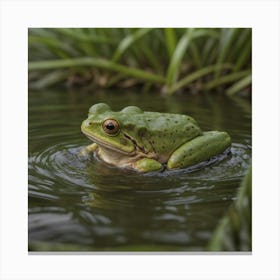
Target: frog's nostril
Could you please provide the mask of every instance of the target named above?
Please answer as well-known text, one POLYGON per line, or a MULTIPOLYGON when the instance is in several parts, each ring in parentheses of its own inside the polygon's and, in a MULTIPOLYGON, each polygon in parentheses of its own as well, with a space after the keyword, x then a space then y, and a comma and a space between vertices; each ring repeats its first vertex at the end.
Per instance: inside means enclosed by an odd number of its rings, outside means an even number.
POLYGON ((92 121, 86 120, 85 120, 83 124, 85 127, 88 127, 92 125, 94 123, 92 121))

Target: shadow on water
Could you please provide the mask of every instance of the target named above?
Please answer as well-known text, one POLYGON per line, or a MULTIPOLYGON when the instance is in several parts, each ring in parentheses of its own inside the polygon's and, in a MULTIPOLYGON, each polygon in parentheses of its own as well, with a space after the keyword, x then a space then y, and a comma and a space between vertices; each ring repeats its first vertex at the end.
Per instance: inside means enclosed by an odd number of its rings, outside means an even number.
POLYGON ((133 93, 122 93, 90 94, 83 92, 62 93, 58 92, 30 92, 29 97, 29 247, 31 251, 53 250, 74 251, 187 251, 204 250, 214 229, 232 201, 236 199, 236 192, 240 181, 250 164, 251 152, 251 120, 250 103, 243 100, 236 102, 220 95, 194 96, 180 96, 164 99, 155 95, 144 96, 133 93), (80 133, 80 123, 86 116, 88 108, 96 102, 108 102, 116 111, 128 105, 137 105, 145 110, 180 113, 184 113, 193 116, 204 130, 224 130, 230 132, 233 142, 230 154, 202 168, 190 171, 188 169, 141 174, 128 170, 122 170, 111 166, 95 158, 80 158, 77 153, 90 142, 80 133))

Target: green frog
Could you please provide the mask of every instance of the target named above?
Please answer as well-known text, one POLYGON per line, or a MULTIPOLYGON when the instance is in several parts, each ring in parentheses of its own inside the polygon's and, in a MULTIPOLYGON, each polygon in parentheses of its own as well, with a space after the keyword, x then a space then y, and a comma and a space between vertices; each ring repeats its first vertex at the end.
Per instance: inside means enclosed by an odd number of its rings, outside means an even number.
POLYGON ((129 168, 141 172, 149 172, 163 169, 166 165, 166 169, 176 169, 189 167, 209 159, 225 151, 231 144, 230 136, 225 132, 213 131, 203 132, 193 118, 187 115, 155 112, 146 112, 135 106, 128 106, 118 112, 112 110, 107 104, 101 103, 93 105, 89 110, 88 118, 82 122, 81 130, 93 143, 85 148, 83 154, 96 152, 99 158, 112 165, 122 168, 129 168))

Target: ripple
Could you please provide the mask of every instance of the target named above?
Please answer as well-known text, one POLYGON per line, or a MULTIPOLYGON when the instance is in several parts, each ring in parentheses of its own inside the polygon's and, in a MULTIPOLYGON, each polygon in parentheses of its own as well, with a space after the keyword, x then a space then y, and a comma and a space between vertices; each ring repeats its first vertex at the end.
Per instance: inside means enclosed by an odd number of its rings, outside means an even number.
POLYGON ((147 194, 173 193, 171 192, 182 193, 187 189, 190 182, 194 183, 199 182, 199 188, 210 188, 211 181, 228 181, 238 179, 242 177, 250 163, 250 148, 246 145, 234 143, 231 148, 231 154, 217 157, 212 161, 200 164, 194 167, 177 170, 166 170, 163 172, 154 172, 142 174, 130 170, 122 169, 106 164, 95 157, 92 161, 86 158, 79 157, 79 153, 83 147, 77 144, 61 143, 47 148, 43 152, 35 154, 29 158, 29 179, 31 196, 39 189, 45 191, 50 191, 55 181, 67 183, 68 189, 63 191, 71 191, 71 186, 75 187, 73 191, 77 191, 79 186, 81 192, 86 189, 100 191, 103 193, 110 192, 108 193, 128 190, 138 194, 147 194), (200 183, 207 180, 208 187, 200 183))
POLYGON ((87 185, 84 179, 86 175, 86 167, 85 162, 78 158, 78 154, 81 147, 74 145, 60 143, 60 144, 52 146, 48 148, 41 153, 38 153, 30 157, 29 158, 29 182, 31 187, 39 187, 47 189, 55 183, 53 182, 61 181, 65 181, 71 185, 78 186, 85 188, 92 188, 92 185, 87 185))

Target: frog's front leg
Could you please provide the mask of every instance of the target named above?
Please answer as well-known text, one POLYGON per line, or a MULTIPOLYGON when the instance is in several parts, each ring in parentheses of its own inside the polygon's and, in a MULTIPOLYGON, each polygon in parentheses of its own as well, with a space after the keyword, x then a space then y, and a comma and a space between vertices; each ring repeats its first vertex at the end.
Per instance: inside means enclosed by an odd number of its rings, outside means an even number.
POLYGON ((149 172, 158 170, 162 169, 162 164, 159 162, 153 159, 147 158, 143 158, 137 161, 133 164, 133 168, 137 170, 137 171, 144 172, 149 172))
POLYGON ((214 156, 219 154, 226 150, 231 144, 231 140, 229 135, 225 132, 211 131, 205 133, 201 136, 199 136, 184 144, 174 151, 167 163, 167 169, 181 168, 188 167, 199 163, 207 160, 214 156))
POLYGON ((91 153, 95 152, 95 151, 98 147, 99 146, 95 143, 93 143, 89 145, 84 148, 79 152, 79 156, 87 156, 91 153))

